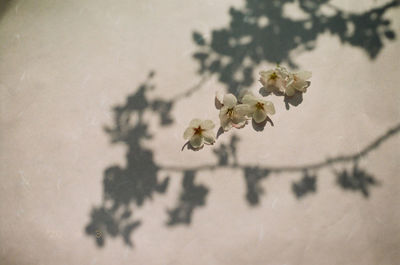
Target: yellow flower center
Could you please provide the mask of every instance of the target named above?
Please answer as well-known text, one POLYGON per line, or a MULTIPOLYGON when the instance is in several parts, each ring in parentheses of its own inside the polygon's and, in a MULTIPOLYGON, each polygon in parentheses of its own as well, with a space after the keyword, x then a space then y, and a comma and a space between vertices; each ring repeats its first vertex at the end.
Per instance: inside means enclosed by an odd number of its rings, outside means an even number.
POLYGON ((232 117, 233 115, 233 111, 234 109, 233 108, 229 108, 227 111, 227 113, 228 117, 232 117))
POLYGON ((272 80, 276 80, 278 77, 278 75, 274 72, 268 77, 272 80))
POLYGON ((258 102, 256 104, 256 108, 259 110, 263 110, 264 108, 264 103, 258 102))
POLYGON ((197 127, 199 128, 194 128, 194 134, 197 135, 201 135, 204 130, 204 129, 201 128, 201 126, 197 127))

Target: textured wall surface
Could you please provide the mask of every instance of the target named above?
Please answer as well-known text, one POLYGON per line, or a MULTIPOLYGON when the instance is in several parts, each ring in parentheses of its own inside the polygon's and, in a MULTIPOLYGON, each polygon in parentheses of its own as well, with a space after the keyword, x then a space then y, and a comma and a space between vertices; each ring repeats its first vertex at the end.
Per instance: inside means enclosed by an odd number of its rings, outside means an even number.
POLYGON ((259 264, 274 265, 307 264, 335 264, 392 265, 400 263, 400 91, 400 9, 397 1, 328 1, 184 0, 85 0, 1 1, 0 19, 0 264, 9 265, 143 264, 150 265, 259 264), (301 102, 284 102, 282 97, 270 95, 277 112, 261 133, 250 126, 222 134, 215 145, 196 152, 181 149, 184 143, 182 133, 193 117, 218 121, 218 111, 214 107, 214 93, 222 88, 235 93, 243 88, 259 91, 258 70, 274 67, 277 61, 292 69, 307 69, 313 72, 312 83, 301 102))

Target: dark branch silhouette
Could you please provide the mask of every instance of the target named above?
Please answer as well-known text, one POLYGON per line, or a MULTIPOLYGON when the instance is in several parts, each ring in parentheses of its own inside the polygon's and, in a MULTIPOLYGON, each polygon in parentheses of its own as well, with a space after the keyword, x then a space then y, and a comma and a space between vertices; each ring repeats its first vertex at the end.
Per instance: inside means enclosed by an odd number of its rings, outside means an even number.
POLYGON ((362 13, 347 12, 330 4, 330 0, 284 0, 278 1, 246 0, 244 8, 229 8, 230 22, 227 27, 211 31, 211 40, 206 40, 201 33, 195 31, 192 36, 194 41, 198 46, 198 50, 192 57, 199 62, 199 74, 216 75, 221 83, 225 84, 228 91, 232 93, 238 93, 240 89, 249 87, 254 84, 254 68, 265 62, 286 64, 293 68, 298 67, 293 57, 294 52, 298 53, 315 49, 318 36, 324 33, 328 33, 339 38, 340 42, 364 50, 371 59, 375 59, 384 46, 383 39, 394 40, 397 36, 390 26, 391 22, 384 18, 384 14, 390 9, 399 5, 399 1, 395 0, 381 6, 362 13), (292 19, 284 13, 285 5, 296 5, 304 13, 306 18, 300 19, 292 19), (333 11, 331 15, 324 13, 324 8, 333 11))
POLYGON ((355 191, 360 191, 364 197, 369 197, 370 193, 369 189, 371 185, 378 185, 379 183, 373 176, 369 174, 364 170, 359 168, 357 164, 354 164, 353 169, 349 171, 345 169, 340 172, 334 172, 337 176, 337 184, 346 190, 355 191))
POLYGON ((300 198, 312 192, 316 192, 316 178, 318 177, 314 176, 316 175, 310 176, 307 171, 305 171, 304 174, 303 178, 298 182, 293 182, 292 185, 292 190, 297 198, 300 198))
POLYGON ((205 186, 201 185, 195 185, 194 181, 196 172, 194 171, 186 171, 183 178, 182 185, 183 190, 182 190, 180 198, 177 207, 171 210, 168 210, 169 220, 166 225, 172 226, 178 224, 190 224, 192 216, 193 211, 196 207, 205 206, 205 198, 208 192, 208 190, 205 186))
MULTIPOLYGON (((398 133, 399 133, 400 129, 400 123, 394 127, 388 130, 386 133, 375 140, 360 151, 356 153, 342 156, 338 156, 333 158, 329 158, 323 161, 318 162, 310 164, 294 166, 263 166, 258 168, 262 170, 267 170, 272 173, 302 172, 312 170, 318 170, 335 164, 347 162, 358 162, 358 160, 366 156, 370 152, 377 148, 382 143, 398 133)), ((215 170, 221 168, 229 168, 238 169, 245 168, 245 165, 235 164, 228 164, 224 165, 216 164, 210 165, 202 165, 195 167, 189 168, 196 171, 209 170, 215 170)), ((163 167, 164 170, 171 171, 176 171, 189 170, 183 167, 163 167)))
MULTIPOLYGON (((199 64, 200 81, 187 90, 169 99, 148 99, 147 92, 155 88, 152 83, 155 73, 151 72, 145 82, 138 87, 132 95, 128 96, 125 103, 114 108, 114 125, 105 128, 113 143, 121 143, 127 146, 126 166, 113 165, 105 169, 103 180, 103 199, 100 205, 91 210, 90 221, 85 230, 88 235, 93 236, 98 246, 104 246, 107 237, 121 237, 127 246, 133 246, 131 233, 140 226, 142 220, 134 220, 134 210, 141 207, 155 196, 159 196, 168 191, 169 176, 178 174, 183 176, 181 192, 175 208, 166 210, 168 219, 166 223, 168 227, 181 224, 189 225, 193 218, 194 210, 206 204, 206 197, 210 189, 204 185, 195 183, 196 174, 202 171, 215 171, 224 167, 242 171, 247 190, 245 198, 252 207, 259 204, 265 191, 261 185, 263 180, 272 174, 286 173, 303 174, 301 181, 291 183, 292 190, 297 199, 317 191, 317 174, 319 170, 336 165, 352 164, 352 170, 333 171, 337 178, 337 185, 347 191, 359 192, 366 198, 371 195, 370 187, 379 183, 373 176, 357 165, 359 161, 400 131, 400 124, 391 129, 368 145, 360 152, 336 157, 305 165, 261 166, 241 164, 237 157, 238 137, 233 135, 228 144, 222 144, 213 150, 217 163, 191 167, 159 165, 154 159, 153 151, 144 145, 143 141, 152 139, 148 123, 144 118, 144 112, 157 116, 161 127, 170 126, 174 123, 171 113, 176 102, 190 96, 202 87, 209 78, 215 75, 221 83, 226 85, 228 91, 234 93, 253 84, 254 69, 264 62, 288 64, 292 68, 297 68, 292 52, 309 51, 315 49, 317 37, 326 31, 339 38, 341 42, 364 50, 372 60, 376 57, 384 46, 383 38, 394 40, 396 36, 384 14, 391 8, 398 6, 399 1, 393 1, 362 13, 348 13, 330 4, 328 0, 295 0, 273 1, 247 0, 244 9, 230 8, 231 21, 227 27, 212 32, 211 39, 207 40, 198 32, 193 32, 193 39, 198 46, 198 51, 192 56, 199 64), (294 19, 284 16, 284 5, 296 2, 302 11, 308 16, 304 19, 294 19), (321 11, 324 6, 334 11, 334 15, 326 15, 321 11)), ((286 107, 299 105, 302 101, 302 95, 297 94, 293 98, 284 97, 286 107)), ((267 124, 252 124, 256 130, 262 131, 267 124)))
POLYGON ((128 246, 133 246, 131 239, 131 234, 142 222, 133 218, 133 212, 136 207, 142 207, 146 201, 151 200, 155 195, 167 192, 169 176, 179 174, 183 176, 181 193, 175 208, 166 210, 168 218, 167 226, 184 225, 189 225, 192 220, 194 210, 205 205, 209 188, 201 184, 195 183, 195 177, 198 172, 205 171, 214 171, 224 168, 229 168, 242 171, 246 186, 246 199, 252 207, 260 203, 260 197, 266 192, 261 185, 263 180, 272 174, 285 173, 298 173, 304 175, 300 182, 292 182, 292 190, 295 196, 300 199, 305 195, 316 192, 317 171, 335 164, 353 163, 353 169, 333 173, 337 176, 337 184, 345 190, 360 192, 366 199, 370 194, 370 187, 379 183, 375 178, 364 170, 358 167, 358 161, 366 156, 400 131, 400 123, 356 153, 334 157, 316 163, 294 166, 259 166, 243 164, 238 161, 237 150, 240 139, 236 135, 232 135, 227 145, 223 143, 212 150, 217 159, 215 164, 192 167, 159 165, 154 161, 153 151, 143 146, 143 141, 152 137, 148 130, 148 124, 143 118, 144 111, 152 111, 154 115, 158 116, 160 127, 169 126, 174 122, 170 113, 177 99, 164 100, 160 99, 149 100, 146 95, 146 91, 154 89, 152 82, 155 73, 150 73, 148 78, 127 100, 125 104, 114 108, 114 126, 104 128, 114 143, 123 142, 128 148, 126 159, 126 166, 122 167, 117 165, 111 166, 104 171, 103 188, 103 201, 100 207, 94 207, 91 213, 91 221, 86 227, 86 233, 94 237, 98 246, 103 246, 107 237, 115 237, 120 236, 128 246), (307 172, 313 172, 312 176, 307 172))

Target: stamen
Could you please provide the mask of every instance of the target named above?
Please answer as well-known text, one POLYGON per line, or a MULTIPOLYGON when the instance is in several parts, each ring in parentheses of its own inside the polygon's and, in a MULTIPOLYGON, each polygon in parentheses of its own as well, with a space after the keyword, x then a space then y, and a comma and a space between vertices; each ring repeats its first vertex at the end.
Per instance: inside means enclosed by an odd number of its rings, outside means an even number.
POLYGON ((197 127, 199 128, 194 128, 194 132, 195 130, 194 134, 196 135, 196 134, 200 135, 203 133, 201 132, 205 130, 200 127, 202 126, 197 127))
POLYGON ((232 117, 233 113, 233 108, 231 108, 227 110, 227 115, 230 117, 232 117))

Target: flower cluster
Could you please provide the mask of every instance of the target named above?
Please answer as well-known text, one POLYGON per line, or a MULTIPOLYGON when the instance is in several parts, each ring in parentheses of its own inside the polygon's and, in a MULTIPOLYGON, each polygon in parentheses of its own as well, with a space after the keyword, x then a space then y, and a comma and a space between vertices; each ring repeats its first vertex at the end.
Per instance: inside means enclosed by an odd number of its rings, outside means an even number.
POLYGON ((274 70, 262 71, 260 73, 260 82, 264 88, 268 92, 277 92, 289 96, 293 96, 297 91, 302 92, 306 92, 307 88, 311 83, 307 80, 311 78, 312 73, 309 71, 289 72, 287 69, 281 66, 277 66, 274 70))
MULTIPOLYGON (((275 114, 275 108, 272 102, 266 100, 262 97, 258 97, 248 91, 243 91, 238 98, 232 94, 224 94, 217 93, 215 100, 216 106, 219 111, 220 126, 223 131, 227 131, 233 128, 242 128, 251 120, 257 124, 265 122, 269 116, 275 114)), ((260 82, 263 86, 263 90, 268 93, 272 92, 276 95, 284 95, 290 97, 298 93, 305 93, 310 84, 311 72, 307 71, 290 72, 285 68, 277 65, 274 69, 260 72, 260 82)), ((193 119, 185 131, 183 136, 185 140, 188 140, 192 150, 199 150, 206 144, 212 145, 216 138, 213 129, 216 125, 210 120, 193 119)))

